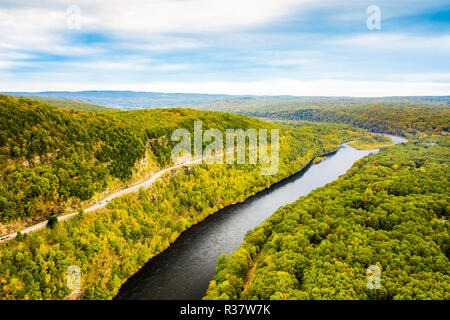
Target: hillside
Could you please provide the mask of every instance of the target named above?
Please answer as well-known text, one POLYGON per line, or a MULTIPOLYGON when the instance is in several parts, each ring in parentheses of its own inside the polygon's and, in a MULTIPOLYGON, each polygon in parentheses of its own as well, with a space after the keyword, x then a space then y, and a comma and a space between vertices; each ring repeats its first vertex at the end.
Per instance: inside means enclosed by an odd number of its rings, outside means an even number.
POLYGON ((28 99, 0 95, 0 225, 20 220, 25 224, 65 211, 66 207, 76 209, 82 201, 86 201, 107 190, 118 188, 121 184, 147 176, 151 171, 171 164, 170 151, 176 143, 168 141, 171 133, 175 128, 184 127, 192 131, 194 120, 204 120, 204 128, 242 128, 267 126, 274 127, 261 121, 238 115, 178 109, 162 109, 125 112, 94 113, 74 110, 66 110, 28 99))
MULTIPOLYGON (((24 98, 48 104, 53 106, 71 110, 91 111, 95 112, 114 111, 115 109, 102 106, 93 104, 74 101, 63 99, 59 99, 37 96, 22 96, 24 98)), ((16 98, 20 98, 21 96, 15 96, 16 98)))
MULTIPOLYGON (((170 141, 171 133, 178 128, 185 128, 192 132, 194 121, 202 121, 203 129, 216 128, 223 132, 229 128, 240 128, 245 130, 249 128, 282 128, 276 125, 240 115, 184 109, 162 109, 127 111, 117 111, 96 113, 58 108, 39 102, 23 98, 16 98, 2 95, 0 102, 0 234, 5 234, 54 214, 59 214, 69 210, 77 210, 85 202, 118 189, 127 184, 147 177, 156 170, 171 165, 170 155, 172 148, 178 143, 170 141)), ((342 128, 342 132, 353 132, 346 135, 362 136, 367 134, 342 128)))
POLYGON ((89 199, 97 192, 105 190, 113 177, 122 180, 131 178, 136 161, 145 155, 145 143, 130 130, 111 117, 93 113, 59 109, 46 104, 26 99, 0 96, 0 156, 1 170, 0 197, 0 223, 26 218, 38 218, 63 211, 66 204, 71 201, 77 202, 89 199), (112 148, 128 151, 118 153, 112 152, 112 148))
POLYGON ((337 180, 280 209, 260 226, 249 233, 240 248, 229 257, 225 254, 218 259, 215 276, 209 287, 206 299, 388 299, 431 299, 448 300, 450 292, 449 260, 450 248, 449 225, 449 141, 448 137, 436 137, 431 139, 423 139, 385 149, 356 162, 348 172, 337 180), (380 290, 371 290, 366 285, 367 279, 376 269, 380 269, 380 290), (367 274, 370 265, 372 272, 367 274))
MULTIPOLYGON (((170 162, 167 134, 177 125, 192 130, 194 120, 203 120, 204 127, 229 128, 276 128, 280 130, 279 169, 275 175, 261 175, 261 164, 229 164, 197 165, 177 169, 163 176, 159 182, 146 189, 114 199, 105 208, 79 214, 76 218, 58 223, 52 227, 19 236, 0 245, 0 299, 61 299, 65 298, 110 299, 117 293, 122 283, 154 256, 165 250, 183 231, 224 207, 247 198, 302 169, 316 157, 335 150, 344 142, 367 136, 366 132, 341 125, 323 124, 305 124, 297 128, 269 123, 239 115, 181 109, 166 109, 107 113, 103 114, 61 110, 28 100, 3 97, 2 111, 12 117, 20 112, 20 120, 13 131, 20 137, 25 137, 31 130, 34 142, 34 130, 41 130, 42 149, 30 149, 27 143, 18 144, 26 152, 19 158, 12 154, 6 154, 13 170, 4 173, 15 177, 25 170, 33 179, 15 178, 31 191, 41 184, 41 178, 53 182, 54 195, 60 196, 60 174, 65 166, 72 164, 72 172, 77 181, 86 177, 85 171, 104 174, 91 177, 85 188, 94 185, 95 179, 128 179, 133 172, 134 161, 146 153, 157 168, 170 162), (83 290, 72 296, 66 285, 66 268, 71 265, 79 265, 83 273, 83 290), (38 153, 47 160, 25 166, 21 162, 29 158, 33 159, 38 153), (62 154, 76 162, 57 161, 62 154), (86 164, 84 172, 77 166, 86 164), (136 151, 129 155, 128 147, 136 151), (54 174, 41 175, 46 170, 54 174), (117 139, 114 133, 121 129, 117 139), (44 156, 52 151, 54 156, 44 156), (82 119, 84 126, 78 125, 82 119)), ((38 196, 22 199, 23 207, 39 209, 47 203, 39 192, 38 196)), ((3 150, 9 150, 14 143, 9 135, 3 150)), ((9 184, 2 182, 3 190, 14 196, 9 184)), ((13 219, 15 211, 9 211, 13 219)))
POLYGON ((165 250, 183 231, 224 207, 247 198, 302 169, 317 157, 335 150, 345 141, 355 140, 370 141, 368 132, 345 125, 298 122, 292 125, 285 123, 270 123, 240 115, 184 109, 163 109, 107 112, 97 113, 63 109, 27 99, 0 96, 1 142, 1 199, 0 216, 3 222, 37 220, 75 208, 105 192, 113 190, 171 164, 170 153, 176 142, 170 141, 171 132, 178 128, 185 128, 193 133, 194 121, 202 121, 203 129, 215 128, 222 132, 230 128, 280 129, 279 170, 273 175, 261 175, 262 164, 204 164, 179 168, 167 174, 149 188, 114 199, 103 208, 89 212, 82 212, 72 220, 61 221, 51 227, 17 237, 0 245, 0 299, 60 299, 65 298, 110 299, 117 293, 122 283, 154 256, 165 250), (78 265, 83 271, 83 291, 71 296, 66 284, 66 268, 71 265, 78 265))
POLYGON ((444 105, 434 105, 403 103, 372 103, 374 104, 315 107, 307 107, 301 108, 285 109, 282 105, 274 106, 267 110, 260 110, 256 109, 238 112, 251 116, 277 119, 294 120, 304 120, 320 122, 345 123, 374 132, 392 133, 397 135, 410 136, 420 135, 426 132, 432 132, 437 133, 448 132, 450 128, 450 109, 444 105))

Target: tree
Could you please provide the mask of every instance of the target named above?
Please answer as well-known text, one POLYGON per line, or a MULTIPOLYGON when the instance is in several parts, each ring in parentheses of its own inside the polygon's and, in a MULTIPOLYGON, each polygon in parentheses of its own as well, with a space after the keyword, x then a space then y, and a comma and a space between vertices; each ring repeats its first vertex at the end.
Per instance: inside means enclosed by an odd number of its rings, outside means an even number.
POLYGON ((58 222, 58 217, 56 215, 52 215, 48 220, 47 225, 47 227, 53 228, 58 222))

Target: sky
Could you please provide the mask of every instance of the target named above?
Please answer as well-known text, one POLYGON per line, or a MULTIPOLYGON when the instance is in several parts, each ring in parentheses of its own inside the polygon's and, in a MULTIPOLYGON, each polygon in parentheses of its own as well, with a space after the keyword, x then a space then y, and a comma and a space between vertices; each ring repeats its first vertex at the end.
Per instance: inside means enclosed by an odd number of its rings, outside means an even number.
POLYGON ((0 0, 0 91, 45 91, 118 90, 270 95, 341 96, 450 95, 450 1, 358 0, 339 1, 323 0, 174 0, 0 0))

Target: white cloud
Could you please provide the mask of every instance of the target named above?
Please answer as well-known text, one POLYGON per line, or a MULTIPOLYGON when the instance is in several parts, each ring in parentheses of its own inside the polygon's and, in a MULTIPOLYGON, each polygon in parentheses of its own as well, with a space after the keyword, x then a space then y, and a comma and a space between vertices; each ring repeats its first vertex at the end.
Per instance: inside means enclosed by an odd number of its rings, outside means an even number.
POLYGON ((7 49, 25 49, 39 48, 43 46, 53 45, 57 39, 56 37, 51 31, 58 22, 64 21, 64 16, 60 13, 39 9, 13 9, 9 10, 0 10, 0 30, 2 30, 2 35, 0 39, 0 48, 7 49))
POLYGON ((369 51, 394 51, 417 50, 428 50, 433 53, 450 51, 450 35, 430 35, 424 36, 403 34, 391 33, 374 33, 368 32, 366 33, 360 34, 345 38, 338 38, 331 41, 331 43, 343 46, 349 46, 355 48, 361 49, 363 48, 369 51))
POLYGON ((147 36, 146 39, 137 38, 130 37, 120 42, 120 46, 126 48, 130 50, 138 50, 150 52, 165 51, 180 49, 191 49, 205 47, 211 45, 205 41, 190 38, 170 36, 155 35, 153 36, 147 36))
MULTIPOLYGON (((329 0, 320 3, 312 0, 99 0, 44 0, 35 2, 27 0, 3 0, 0 4, 0 71, 0 90, 60 90, 117 89, 176 92, 231 93, 239 94, 348 95, 363 96, 440 94, 450 94, 448 72, 420 73, 408 78, 409 71, 403 75, 380 74, 380 78, 391 82, 322 80, 302 81, 293 79, 358 79, 355 75, 365 76, 362 72, 349 67, 356 53, 375 52, 395 52, 402 57, 412 53, 448 53, 450 49, 450 35, 425 36, 368 31, 355 36, 332 39, 333 35, 316 39, 313 35, 300 32, 273 33, 269 31, 263 34, 253 33, 251 29, 273 21, 285 19, 292 13, 304 9, 298 16, 310 14, 307 9, 328 6, 338 8, 339 4, 329 0), (199 68, 197 72, 191 73, 193 78, 202 76, 221 62, 233 60, 245 67, 240 75, 236 73, 236 79, 253 79, 252 68, 290 70, 292 79, 282 79, 254 81, 207 81, 150 82, 158 71, 164 79, 164 72, 193 69, 191 64, 184 65, 183 58, 177 59, 153 61, 149 59, 128 59, 123 52, 156 51, 197 48, 209 46, 224 47, 224 43, 234 45, 240 49, 250 48, 249 55, 231 56, 225 51, 222 56, 204 62, 213 67, 209 70, 199 68), (97 32, 110 36, 112 40, 101 47, 70 43, 70 31, 66 26, 68 5, 78 5, 81 10, 81 32, 97 32), (68 61, 33 62, 33 56, 25 52, 61 54, 74 59, 68 61), (15 67, 28 65, 50 70, 55 73, 31 72, 14 75, 3 71, 15 67), (318 51, 284 52, 281 45, 276 50, 278 44, 294 44, 297 40, 296 47, 318 51), (274 50, 266 54, 255 52, 252 47, 266 46, 274 50), (337 49, 336 59, 326 54, 337 49), (148 71, 149 77, 144 77, 140 71, 148 71), (90 78, 98 81, 87 82, 84 78, 90 78)), ((391 10, 381 0, 382 18, 408 13, 421 3, 416 1, 403 10, 391 10)), ((353 20, 365 17, 365 9, 361 13, 337 13, 337 20, 353 20)), ((358 0, 351 0, 346 5, 358 4, 357 8, 365 6, 358 0)), ((358 59, 355 64, 356 68, 362 68, 358 63, 365 59, 358 59)), ((277 73, 274 77, 284 77, 287 73, 277 73)), ((229 76, 224 64, 224 77, 229 76)), ((264 78, 271 79, 271 73, 264 78)))
MULTIPOLYGON (((124 58, 119 61, 96 61, 63 63, 64 68, 79 70, 77 71, 94 72, 98 71, 101 72, 108 71, 115 72, 113 71, 140 72, 152 72, 150 71, 164 72, 186 70, 190 66, 181 64, 174 64, 162 63, 149 59, 143 59, 132 57, 124 58)), ((55 65, 59 65, 56 62, 55 65)))
MULTIPOLYGON (((47 0, 36 2, 17 0, 0 3, 0 29, 2 33, 0 40, 0 53, 13 51, 18 54, 25 52, 36 52, 61 55, 72 57, 87 56, 114 51, 118 46, 127 50, 160 51, 197 48, 212 45, 199 38, 184 35, 190 33, 204 34, 214 32, 235 30, 239 28, 255 26, 281 17, 286 14, 294 7, 312 0, 230 0, 226 1, 216 0, 102 0, 95 1, 87 0, 47 0), (80 32, 98 32, 111 36, 114 40, 103 47, 94 47, 88 44, 71 44, 71 31, 75 36, 78 31, 67 29, 68 14, 67 10, 70 5, 77 5, 81 9, 80 32)), ((3 68, 13 65, 11 59, 5 59, 1 63, 3 68)))
POLYGON ((70 45, 65 37, 67 31, 65 7, 57 8, 24 8, 2 9, 0 6, 0 30, 2 30, 2 34, 0 38, 0 50, 14 50, 20 53, 20 51, 30 51, 69 55, 87 55, 100 52, 101 49, 84 46, 70 45))
POLYGON ((107 0, 95 1, 83 0, 78 2, 83 14, 95 16, 96 20, 93 24, 102 25, 108 29, 120 32, 132 32, 141 34, 150 33, 191 32, 204 32, 231 30, 244 27, 249 27, 268 22, 281 17, 291 11, 293 7, 312 1, 310 0, 225 0, 133 0, 129 1, 117 0, 107 0))
POLYGON ((14 5, 0 4, 0 26, 2 30, 8 30, 7 39, 3 39, 4 44, 15 46, 27 38, 37 42, 55 40, 55 33, 66 31, 66 23, 68 18, 67 9, 71 4, 79 7, 81 11, 81 29, 114 32, 119 36, 127 38, 155 34, 174 33, 206 33, 216 31, 234 30, 239 28, 256 26, 281 17, 287 14, 295 7, 313 1, 311 0, 203 0, 99 0, 95 1, 89 0, 70 1, 66 0, 48 0, 40 4, 17 0, 14 5))

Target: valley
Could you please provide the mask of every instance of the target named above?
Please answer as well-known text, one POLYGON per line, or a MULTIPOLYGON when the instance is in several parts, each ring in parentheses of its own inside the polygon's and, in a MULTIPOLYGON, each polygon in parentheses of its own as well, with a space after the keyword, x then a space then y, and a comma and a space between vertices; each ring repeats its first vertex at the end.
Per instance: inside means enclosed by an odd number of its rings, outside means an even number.
MULTIPOLYGON (((6 226, 17 226, 22 221, 38 221, 35 225, 4 234, 0 246, 0 268, 1 298, 9 299, 193 299, 241 298, 239 291, 247 270, 252 270, 252 281, 247 286, 243 297, 249 296, 258 284, 260 270, 265 264, 253 264, 251 257, 255 254, 265 259, 261 244, 247 252, 248 231, 278 216, 277 212, 300 197, 307 199, 309 192, 337 179, 349 169, 357 167, 360 159, 375 152, 399 148, 390 144, 406 141, 398 136, 373 134, 349 123, 322 123, 291 119, 270 118, 258 119, 236 114, 179 108, 123 111, 108 110, 86 111, 84 105, 69 104, 68 109, 50 106, 44 102, 0 95, 2 122, 2 154, 3 168, 0 198, 0 221, 6 226), (217 154, 224 164, 205 163, 203 157, 174 164, 170 154, 178 142, 170 139, 172 132, 180 127, 191 136, 187 148, 193 150, 207 150, 209 139, 198 139, 198 134, 214 129, 223 134, 230 129, 255 129, 256 140, 261 132, 279 130, 279 169, 272 175, 262 175, 263 163, 229 163, 224 156, 230 150, 224 139, 220 139, 223 152, 217 154), (66 268, 75 265, 81 269, 83 289, 74 293, 66 285, 66 268), (221 268, 227 269, 225 277, 221 276, 221 268), (47 225, 48 217, 57 221, 47 225), (12 119, 16 119, 16 125, 10 125, 12 119), (195 148, 194 141, 201 141, 195 148)), ((389 129, 383 125, 370 129, 400 132, 412 140, 407 145, 421 139, 445 148, 445 125, 436 131, 428 126, 425 117, 419 131, 389 129)), ((276 297, 291 298, 313 297, 288 290, 253 297, 268 299, 276 297)), ((252 151, 249 142, 244 142, 244 158, 248 161, 252 151)), ((448 116, 444 111, 440 121, 444 124, 448 116)), ((395 114, 390 108, 382 117, 395 114)), ((434 119, 438 108, 429 115, 434 119)), ((266 146, 270 155, 273 146, 266 146)), ((239 156, 237 148, 232 156, 239 156)))

